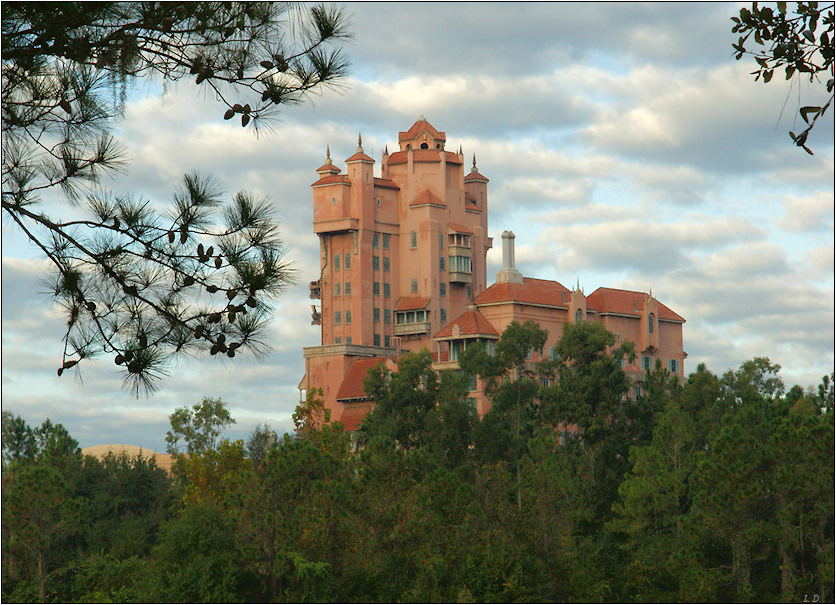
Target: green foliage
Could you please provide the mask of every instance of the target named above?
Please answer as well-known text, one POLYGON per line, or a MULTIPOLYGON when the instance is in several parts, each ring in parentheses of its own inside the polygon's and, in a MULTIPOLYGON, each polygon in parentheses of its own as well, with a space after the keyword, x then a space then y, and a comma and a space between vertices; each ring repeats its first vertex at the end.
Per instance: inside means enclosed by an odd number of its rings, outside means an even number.
POLYGON ((793 3, 795 7, 789 10, 786 2, 778 2, 775 9, 768 6, 759 7, 755 1, 750 9, 741 7, 739 17, 730 18, 735 23, 731 32, 741 34, 737 43, 732 43, 736 59, 740 60, 744 54, 751 54, 759 66, 752 75, 768 84, 776 71, 783 69, 787 80, 797 80, 808 79, 811 84, 825 79, 825 89, 829 97, 822 106, 804 106, 799 108, 799 115, 808 126, 797 134, 792 132, 788 133, 795 144, 811 155, 812 151, 806 146, 807 139, 817 120, 825 114, 833 102, 834 84, 834 22, 833 3, 803 2, 793 3), (748 50, 746 44, 753 41, 757 46, 755 51, 748 50))
POLYGON ((559 360, 538 365, 524 358, 525 329, 508 332, 516 355, 491 356, 481 347, 468 347, 465 358, 492 375, 493 408, 480 422, 466 400, 467 374, 433 373, 427 353, 405 356, 394 373, 379 367, 367 380, 381 399, 356 441, 331 419, 316 391, 295 412, 296 433, 273 440, 271 431, 259 426, 250 445, 219 439, 226 408, 208 405, 200 426, 190 408, 191 441, 203 444, 184 461, 176 482, 146 459, 117 456, 80 459, 70 436, 49 421, 38 430, 49 456, 37 449, 30 459, 10 458, 3 475, 3 599, 9 601, 252 602, 788 602, 803 593, 832 601, 834 546, 834 426, 830 377, 816 389, 789 388, 785 396, 777 366, 759 357, 718 379, 702 365, 680 386, 660 367, 647 373, 645 395, 635 402, 623 397, 618 351, 608 334, 579 325, 565 328, 570 341, 559 360), (575 426, 557 420, 562 410, 588 420, 575 426), (558 383, 545 388, 538 379, 547 374, 558 383))
POLYGON ((153 391, 168 372, 172 361, 183 355, 262 353, 267 349, 262 334, 278 296, 293 279, 293 270, 285 260, 271 203, 242 191, 227 201, 210 179, 188 174, 168 210, 160 211, 147 201, 97 190, 102 176, 124 171, 126 157, 110 131, 122 113, 128 87, 156 77, 165 84, 194 78, 194 84, 226 107, 225 119, 240 117, 242 127, 266 125, 282 106, 304 102, 308 94, 337 83, 348 69, 337 45, 350 37, 340 8, 253 2, 219 3, 69 2, 59 4, 12 3, 2 13, 3 214, 49 260, 51 293, 68 318, 58 376, 71 369, 79 372, 80 362, 104 354, 121 367, 125 385, 137 393, 153 391), (56 201, 59 193, 75 206, 87 195, 83 215, 66 216, 56 201))
POLYGON ((214 450, 218 447, 222 430, 235 422, 221 399, 204 397, 200 403, 193 405, 191 409, 185 407, 179 408, 169 416, 171 428, 166 437, 167 451, 173 454, 180 453, 181 448, 180 441, 184 441, 186 453, 190 455, 214 450))

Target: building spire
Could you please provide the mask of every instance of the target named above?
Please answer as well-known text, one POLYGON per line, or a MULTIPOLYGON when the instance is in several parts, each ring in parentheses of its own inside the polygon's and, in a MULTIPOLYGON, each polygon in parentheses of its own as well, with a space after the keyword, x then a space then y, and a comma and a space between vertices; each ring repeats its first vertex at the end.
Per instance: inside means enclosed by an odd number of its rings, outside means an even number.
POLYGON ((357 153, 363 153, 362 142, 362 137, 361 133, 358 133, 358 144, 357 153))
POLYGON ((331 157, 330 154, 330 147, 328 143, 326 146, 326 165, 331 165, 332 163, 331 157))
POLYGON ((473 173, 478 173, 478 171, 476 163, 476 157, 474 152, 473 159, 473 165, 471 171, 473 173))

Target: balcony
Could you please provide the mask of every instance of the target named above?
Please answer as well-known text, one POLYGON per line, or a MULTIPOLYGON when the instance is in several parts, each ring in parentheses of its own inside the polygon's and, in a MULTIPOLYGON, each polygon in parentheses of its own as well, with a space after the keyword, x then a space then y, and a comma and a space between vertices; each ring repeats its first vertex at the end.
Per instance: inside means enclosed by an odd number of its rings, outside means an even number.
POLYGON ((320 280, 310 281, 309 287, 310 289, 310 299, 321 299, 321 284, 320 280))
POLYGON ((430 322, 415 322, 413 323, 396 324, 394 327, 394 335, 397 336, 421 335, 430 333, 430 322))
POLYGON ((472 274, 469 272, 449 270, 448 275, 449 282, 453 283, 472 284, 472 274))

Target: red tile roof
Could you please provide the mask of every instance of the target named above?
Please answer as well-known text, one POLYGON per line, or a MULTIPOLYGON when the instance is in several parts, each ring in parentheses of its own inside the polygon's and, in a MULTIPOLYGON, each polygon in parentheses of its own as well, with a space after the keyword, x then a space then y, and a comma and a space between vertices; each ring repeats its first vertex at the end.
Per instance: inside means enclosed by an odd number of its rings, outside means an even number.
POLYGON ((450 223, 448 225, 448 229, 456 233, 460 233, 473 234, 473 230, 465 226, 450 223))
POLYGON ((437 206, 446 208, 446 204, 428 189, 426 189, 418 194, 414 200, 408 205, 411 207, 415 207, 429 205, 437 206))
POLYGON ((523 284, 513 283, 495 283, 478 295, 475 301, 476 305, 483 305, 510 302, 539 305, 556 306, 566 306, 561 295, 566 294, 572 295, 570 291, 558 282, 554 281, 523 277, 523 284))
POLYGON ((465 203, 465 209, 468 213, 469 212, 481 213, 483 211, 474 202, 470 200, 466 200, 465 203))
POLYGON ((346 159, 346 163, 360 161, 371 163, 374 163, 374 159, 362 152, 358 152, 346 159))
POLYGON ((407 163, 408 159, 406 151, 398 151, 391 154, 387 160, 387 165, 403 164, 407 163))
POLYGON ((337 174, 335 175, 325 176, 311 185, 313 186, 318 186, 339 183, 350 185, 351 184, 348 175, 337 174))
POLYGON ((416 138, 421 132, 425 130, 435 139, 445 141, 446 139, 446 133, 437 131, 430 123, 425 120, 417 120, 408 131, 404 132, 403 131, 399 132, 399 141, 408 140, 416 138))
POLYGON ((395 311, 416 310, 425 309, 431 299, 427 297, 401 297, 398 301, 394 309, 395 311))
POLYGON ((468 336, 489 335, 499 337, 499 333, 485 317, 477 310, 469 310, 463 314, 436 334, 434 338, 438 339, 453 336, 453 330, 454 326, 459 325, 461 336, 468 336))
POLYGON ((375 177, 374 182, 375 187, 378 187, 390 189, 398 190, 401 188, 393 181, 388 179, 384 179, 375 177))
MULTIPOLYGON (((463 163, 461 158, 455 153, 447 151, 440 152, 440 150, 434 149, 413 149, 413 161, 427 163, 439 162, 441 159, 441 153, 445 154, 446 163, 460 165, 463 163)), ((408 162, 408 151, 398 151, 391 154, 387 160, 387 165, 393 165, 404 164, 408 162)))
POLYGON ((359 358, 353 359, 338 390, 336 399, 339 401, 350 400, 367 400, 368 398, 363 388, 363 383, 369 371, 373 368, 388 361, 386 357, 371 357, 369 358, 359 358))
POLYGON ((340 171, 340 169, 331 163, 327 163, 322 166, 316 170, 317 173, 328 172, 335 174, 338 174, 340 171))
MULTIPOLYGON (((609 288, 599 288, 587 297, 587 307, 594 309, 601 314, 616 314, 636 317, 640 316, 644 308, 645 301, 648 296, 646 293, 609 288)), ((685 322, 685 319, 657 300, 659 311, 659 319, 677 322, 685 322)))
POLYGON ((464 180, 466 182, 479 181, 487 183, 489 179, 477 172, 470 172, 469 174, 465 175, 464 180))

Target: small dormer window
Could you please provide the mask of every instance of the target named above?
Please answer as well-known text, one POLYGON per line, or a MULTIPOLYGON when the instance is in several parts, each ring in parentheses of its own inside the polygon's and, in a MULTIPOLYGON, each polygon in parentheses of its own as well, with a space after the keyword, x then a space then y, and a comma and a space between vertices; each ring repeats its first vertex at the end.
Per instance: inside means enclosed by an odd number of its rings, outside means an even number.
POLYGON ((654 333, 655 315, 651 313, 648 318, 648 330, 650 334, 654 333))

